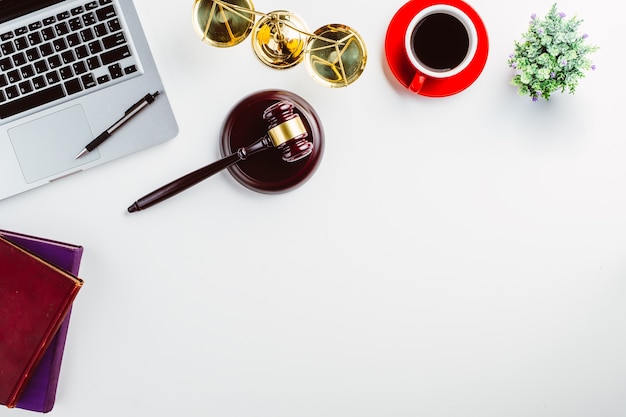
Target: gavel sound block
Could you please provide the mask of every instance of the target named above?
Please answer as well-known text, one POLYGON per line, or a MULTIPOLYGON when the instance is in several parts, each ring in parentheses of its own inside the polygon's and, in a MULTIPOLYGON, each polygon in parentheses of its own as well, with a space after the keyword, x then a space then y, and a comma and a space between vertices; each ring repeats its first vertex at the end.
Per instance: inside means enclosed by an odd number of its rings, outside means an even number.
POLYGON ((281 101, 285 100, 294 104, 293 112, 299 115, 308 135, 305 139, 313 143, 313 149, 310 155, 302 159, 292 162, 285 162, 282 158, 282 152, 276 148, 256 154, 227 168, 230 173, 239 183, 252 190, 263 193, 279 193, 288 191, 301 185, 314 173, 321 161, 324 149, 324 133, 318 115, 309 103, 294 93, 281 90, 264 90, 248 96, 235 105, 227 116, 220 134, 220 150, 223 157, 230 155, 239 149, 250 145, 255 139, 267 134, 269 125, 263 116, 267 108, 281 101))

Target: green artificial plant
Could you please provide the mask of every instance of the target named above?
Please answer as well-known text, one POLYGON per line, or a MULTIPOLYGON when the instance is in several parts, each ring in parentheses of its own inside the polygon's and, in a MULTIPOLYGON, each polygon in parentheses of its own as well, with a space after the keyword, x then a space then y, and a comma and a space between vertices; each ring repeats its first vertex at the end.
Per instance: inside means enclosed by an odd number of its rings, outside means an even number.
POLYGON ((528 96, 534 101, 541 99, 549 100, 551 94, 558 90, 574 93, 579 82, 585 75, 585 71, 597 69, 588 56, 597 50, 597 46, 587 44, 587 34, 580 34, 579 30, 582 20, 574 17, 567 19, 565 14, 557 11, 556 2, 551 8, 548 14, 542 19, 533 14, 527 31, 522 35, 522 39, 515 42, 514 53, 509 56, 508 65, 516 71, 511 81, 513 85, 518 87, 518 94, 528 96))

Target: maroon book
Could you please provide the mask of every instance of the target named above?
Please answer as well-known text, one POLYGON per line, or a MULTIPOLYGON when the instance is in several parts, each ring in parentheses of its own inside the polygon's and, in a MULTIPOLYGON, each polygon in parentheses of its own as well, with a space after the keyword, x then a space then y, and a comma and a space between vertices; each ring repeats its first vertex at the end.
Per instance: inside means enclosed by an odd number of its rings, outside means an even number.
POLYGON ((63 270, 0 236, 0 403, 10 407, 15 407, 29 379, 54 338, 67 315, 75 298, 83 283, 81 279, 63 270))
MULTIPOLYGON (((16 408, 46 413, 52 410, 55 404, 57 389, 63 356, 69 326, 71 310, 62 323, 56 335, 39 363, 36 367, 18 401, 16 408)), ((82 246, 4 230, 0 230, 0 236, 36 255, 71 274, 78 275, 83 253, 82 246)))

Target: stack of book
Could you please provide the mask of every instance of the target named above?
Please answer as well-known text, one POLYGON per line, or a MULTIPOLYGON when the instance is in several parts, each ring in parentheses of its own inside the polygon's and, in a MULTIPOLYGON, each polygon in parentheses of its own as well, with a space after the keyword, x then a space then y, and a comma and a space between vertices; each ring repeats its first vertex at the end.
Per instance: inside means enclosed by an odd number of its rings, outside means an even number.
POLYGON ((49 412, 54 406, 60 369, 69 323, 72 304, 83 282, 77 275, 83 252, 83 247, 27 235, 0 230, 0 404, 38 412, 49 412))

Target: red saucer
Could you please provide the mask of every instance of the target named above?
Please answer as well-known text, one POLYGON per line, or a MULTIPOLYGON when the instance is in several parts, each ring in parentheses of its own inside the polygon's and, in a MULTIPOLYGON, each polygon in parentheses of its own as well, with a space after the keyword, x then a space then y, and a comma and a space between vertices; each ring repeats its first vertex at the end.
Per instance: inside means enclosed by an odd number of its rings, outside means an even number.
POLYGON ((243 99, 233 107, 223 124, 221 133, 220 148, 222 156, 226 156, 236 152, 238 148, 248 146, 259 138, 267 134, 268 126, 262 115, 266 108, 279 101, 284 100, 291 101, 294 105, 294 112, 300 116, 308 133, 307 140, 313 143, 313 151, 309 156, 294 162, 286 162, 282 160, 282 152, 277 149, 269 149, 254 155, 249 158, 229 167, 228 170, 237 181, 248 188, 255 191, 269 194, 286 192, 295 188, 307 181, 316 170, 321 160, 324 148, 324 134, 321 122, 317 114, 310 104, 301 97, 291 92, 280 90, 267 90, 254 93, 243 99))
POLYGON ((404 87, 408 89, 415 72, 406 54, 405 47, 405 35, 412 19, 424 8, 439 4, 450 5, 463 11, 472 21, 476 28, 478 40, 476 53, 471 63, 462 71, 456 75, 450 77, 438 79, 428 77, 418 94, 430 97, 444 97, 458 93, 470 86, 480 75, 487 61, 489 43, 486 29, 483 22, 477 13, 466 3, 460 0, 411 0, 399 9, 390 22, 385 39, 385 52, 388 64, 393 75, 404 87))

